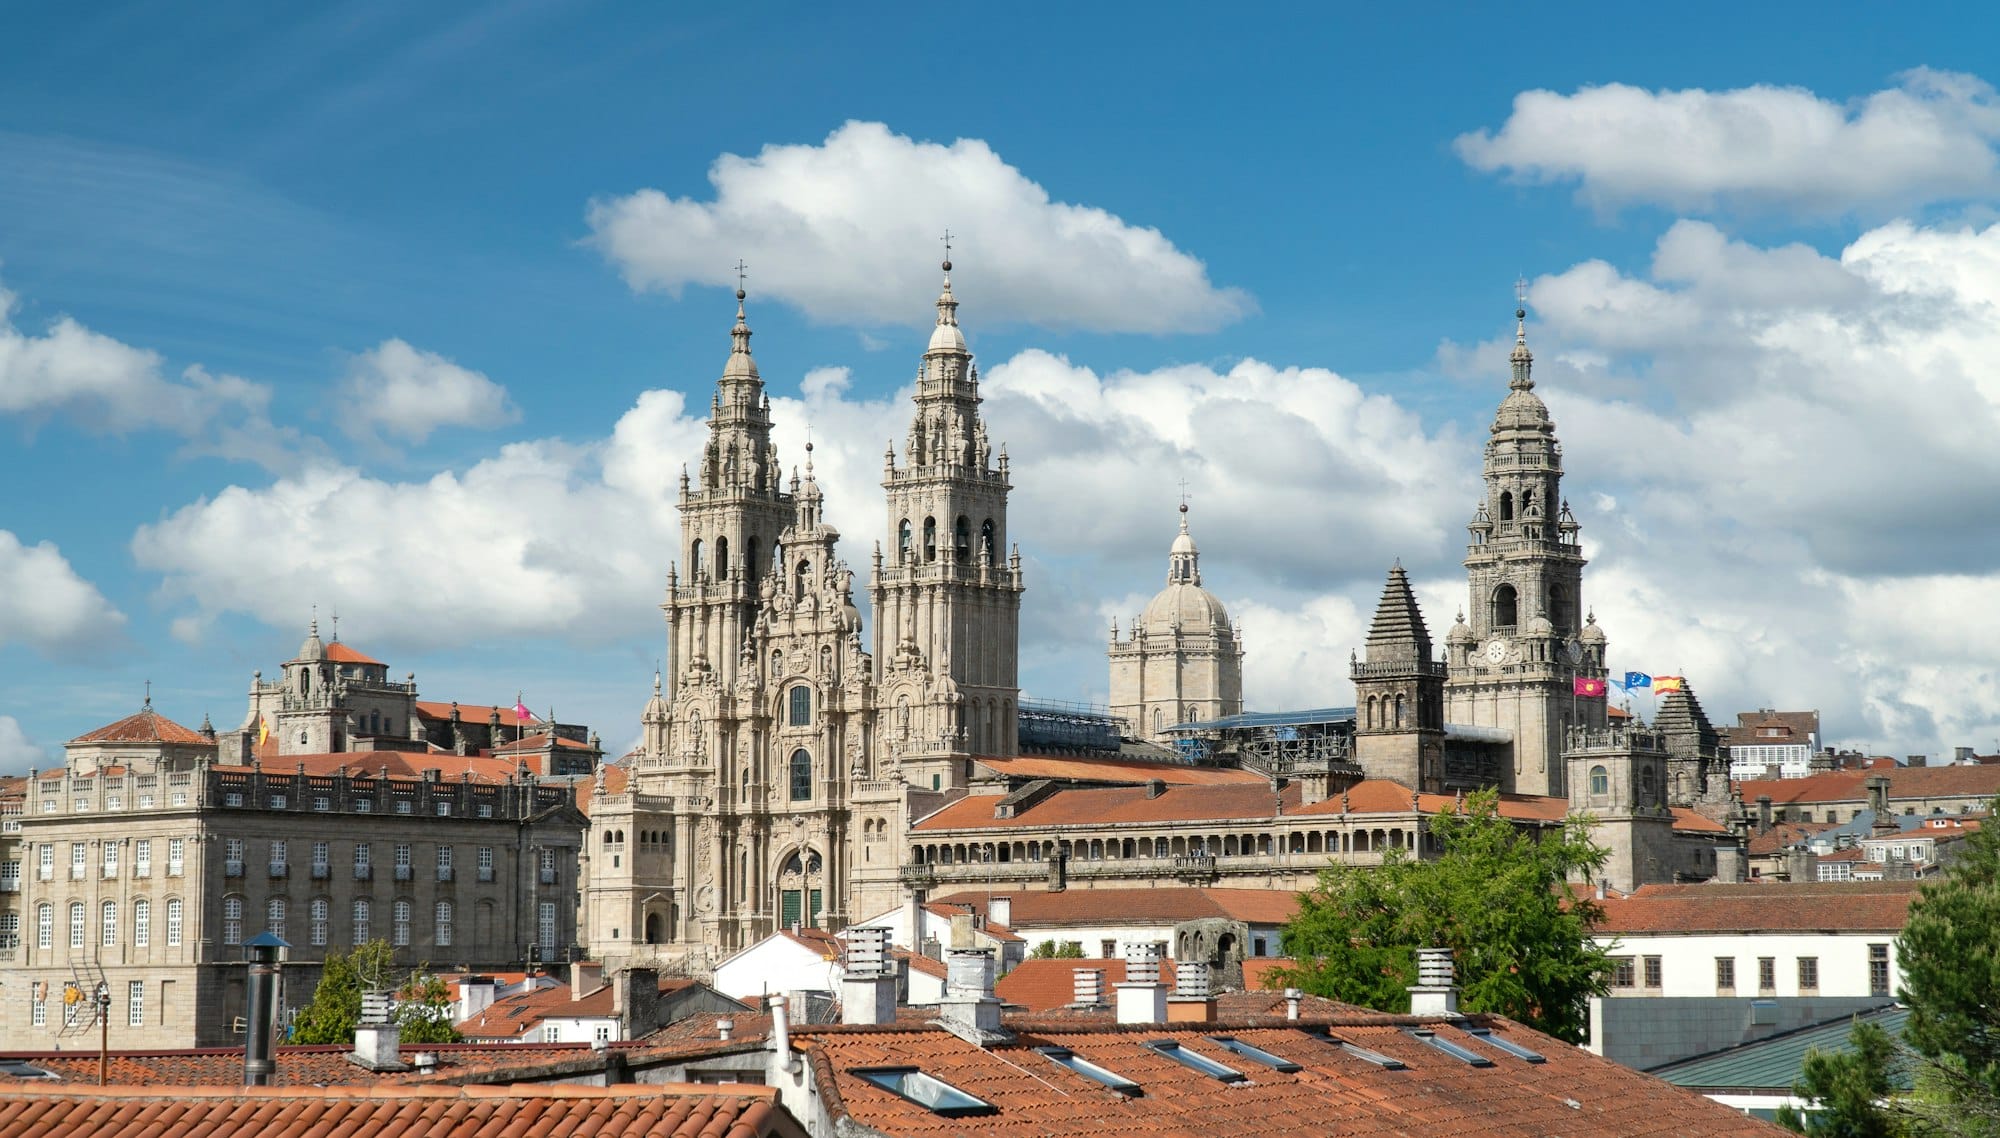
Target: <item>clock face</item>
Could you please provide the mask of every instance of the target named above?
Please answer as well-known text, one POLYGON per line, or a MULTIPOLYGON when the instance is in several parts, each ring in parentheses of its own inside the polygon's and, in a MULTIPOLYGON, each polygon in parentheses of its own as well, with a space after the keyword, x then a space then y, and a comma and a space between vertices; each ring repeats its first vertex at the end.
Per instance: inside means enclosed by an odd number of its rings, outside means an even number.
POLYGON ((1485 654, 1489 662, 1497 664, 1503 662, 1507 657, 1509 649, 1507 642, 1500 638, 1494 638, 1488 642, 1485 648, 1485 654))

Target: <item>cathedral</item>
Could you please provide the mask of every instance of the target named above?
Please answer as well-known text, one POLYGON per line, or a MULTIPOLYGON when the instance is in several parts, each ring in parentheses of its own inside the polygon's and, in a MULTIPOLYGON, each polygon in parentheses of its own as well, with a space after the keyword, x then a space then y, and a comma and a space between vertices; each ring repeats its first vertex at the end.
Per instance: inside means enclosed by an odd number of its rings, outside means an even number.
POLYGON ((1521 311, 1509 383, 1484 447, 1484 494, 1473 512, 1465 560, 1470 601, 1437 652, 1404 570, 1392 568, 1365 645, 1351 663, 1356 706, 1295 714, 1243 712, 1241 632, 1203 582, 1185 505, 1169 550, 1165 586, 1108 648, 1110 708, 1092 742, 1021 753, 1043 708, 1021 706, 1017 671, 1022 562, 1007 540, 1008 460, 980 417, 979 374, 960 326, 948 262, 904 440, 883 454, 885 535, 869 557, 867 634, 807 448, 801 466, 783 474, 739 289, 737 317, 696 468, 680 475, 680 553, 666 576, 667 661, 645 708, 640 748, 594 775, 579 924, 599 959, 704 973, 726 956, 784 927, 844 928, 950 886, 1071 888, 1180 881, 1299 889, 1332 856, 1370 865, 1390 848, 1426 849, 1428 819, 1466 789, 1497 785, 1519 825, 1555 826, 1574 809, 1614 818, 1635 836, 1619 845, 1618 880, 1710 872, 1729 834, 1669 798, 1668 770, 1707 770, 1714 732, 1690 734, 1683 762, 1659 739, 1607 722, 1605 635, 1583 603, 1580 528, 1562 495, 1561 449, 1547 407, 1536 393, 1521 311), (1219 754, 1210 745, 1247 732, 1274 744, 1219 754))

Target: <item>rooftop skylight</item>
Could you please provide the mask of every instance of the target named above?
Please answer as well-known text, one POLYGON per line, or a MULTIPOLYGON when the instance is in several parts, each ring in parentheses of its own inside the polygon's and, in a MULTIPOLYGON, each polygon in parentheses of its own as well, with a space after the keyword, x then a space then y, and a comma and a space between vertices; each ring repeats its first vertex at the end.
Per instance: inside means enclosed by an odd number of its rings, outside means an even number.
POLYGON ((1284 1073, 1296 1073, 1302 1069, 1300 1064, 1228 1036, 1208 1036, 1210 1041, 1234 1053, 1248 1058, 1284 1073))
POLYGON ((1438 1036, 1434 1031, 1418 1029, 1408 1029, 1408 1033, 1430 1046, 1473 1067, 1490 1067, 1495 1065, 1492 1060, 1450 1040, 1438 1036))
POLYGON ((1153 1040, 1142 1045, 1170 1058, 1194 1070, 1217 1080, 1230 1083, 1246 1081, 1247 1077, 1243 1073, 1199 1053, 1189 1050, 1174 1040, 1153 1040))
POLYGON ((1467 1033, 1494 1047, 1528 1062, 1538 1064, 1546 1061, 1544 1056, 1493 1032, 1491 1028, 1467 1028, 1467 1033))
POLYGON ((1334 1036, 1324 1030, 1314 1034, 1323 1041, 1340 1048, 1350 1055, 1389 1070, 1400 1070, 1407 1069, 1407 1065, 1400 1060, 1382 1053, 1352 1043, 1334 1036))
POLYGON ((1119 1093, 1135 1097, 1144 1093, 1139 1084, 1135 1082, 1079 1057, 1065 1048, 1047 1046, 1034 1048, 1037 1052, 1054 1062, 1078 1074, 1095 1081, 1119 1093))
POLYGON ((872 1084, 943 1117, 958 1117, 996 1113, 996 1107, 914 1067, 857 1069, 852 1072, 872 1084))

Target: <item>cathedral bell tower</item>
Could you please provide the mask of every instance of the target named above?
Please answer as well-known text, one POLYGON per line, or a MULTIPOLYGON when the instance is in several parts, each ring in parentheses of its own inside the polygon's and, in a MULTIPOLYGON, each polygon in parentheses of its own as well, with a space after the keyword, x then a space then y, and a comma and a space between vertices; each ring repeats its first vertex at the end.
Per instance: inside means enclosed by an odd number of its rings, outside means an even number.
POLYGON ((899 464, 892 444, 885 458, 884 476, 891 547, 876 553, 870 582, 881 709, 878 734, 894 768, 913 790, 950 791, 967 785, 974 755, 1011 756, 1017 752, 1018 612, 1023 587, 1019 553, 1007 544, 1008 461, 1003 448, 996 454, 979 413, 978 373, 958 322, 948 259, 933 332, 918 372, 915 411, 899 464))
POLYGON ((1561 492, 1561 449, 1546 404, 1533 392, 1532 357, 1525 339, 1525 308, 1517 308, 1517 339, 1511 355, 1511 388, 1499 407, 1484 450, 1485 493, 1468 528, 1469 625, 1463 614, 1448 638, 1445 715, 1449 722, 1505 729, 1513 735, 1511 762, 1501 771, 1501 788, 1510 792, 1563 796, 1566 769, 1561 757, 1569 726, 1599 728, 1605 724, 1605 638, 1593 619, 1585 622, 1580 585, 1584 559, 1578 537, 1580 528, 1561 492))
POLYGON ((1436 793, 1448 789, 1444 782, 1444 733, 1443 686, 1446 667, 1434 658, 1430 636, 1404 569, 1398 564, 1391 569, 1367 639, 1364 658, 1352 661, 1351 674, 1356 694, 1355 760, 1371 778, 1387 778, 1419 791, 1436 793))

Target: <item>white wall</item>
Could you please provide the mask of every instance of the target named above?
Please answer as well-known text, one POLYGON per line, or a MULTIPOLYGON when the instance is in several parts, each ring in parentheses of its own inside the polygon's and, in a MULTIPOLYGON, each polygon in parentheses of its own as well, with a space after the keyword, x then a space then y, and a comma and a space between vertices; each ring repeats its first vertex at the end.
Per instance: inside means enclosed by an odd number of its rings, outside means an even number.
POLYGON ((1716 958, 1726 956, 1736 959, 1735 996, 1869 996, 1869 945, 1887 945, 1889 952, 1891 993, 1901 986, 1900 962, 1893 932, 1866 933, 1744 933, 1630 935, 1620 938, 1596 938, 1613 956, 1634 956, 1635 987, 1610 989, 1610 995, 1619 998, 1652 996, 1685 997, 1716 996, 1716 958), (1798 987, 1798 958, 1817 957, 1819 964, 1819 987, 1802 992, 1798 987), (1650 955, 1662 957, 1662 988, 1645 989, 1643 957, 1650 955), (1759 958, 1776 959, 1776 988, 1768 993, 1758 987, 1759 958))
POLYGON ((836 961, 824 959, 821 954, 781 935, 773 935, 717 966, 712 986, 726 995, 761 1006, 761 996, 799 991, 838 992, 842 973, 836 961))

